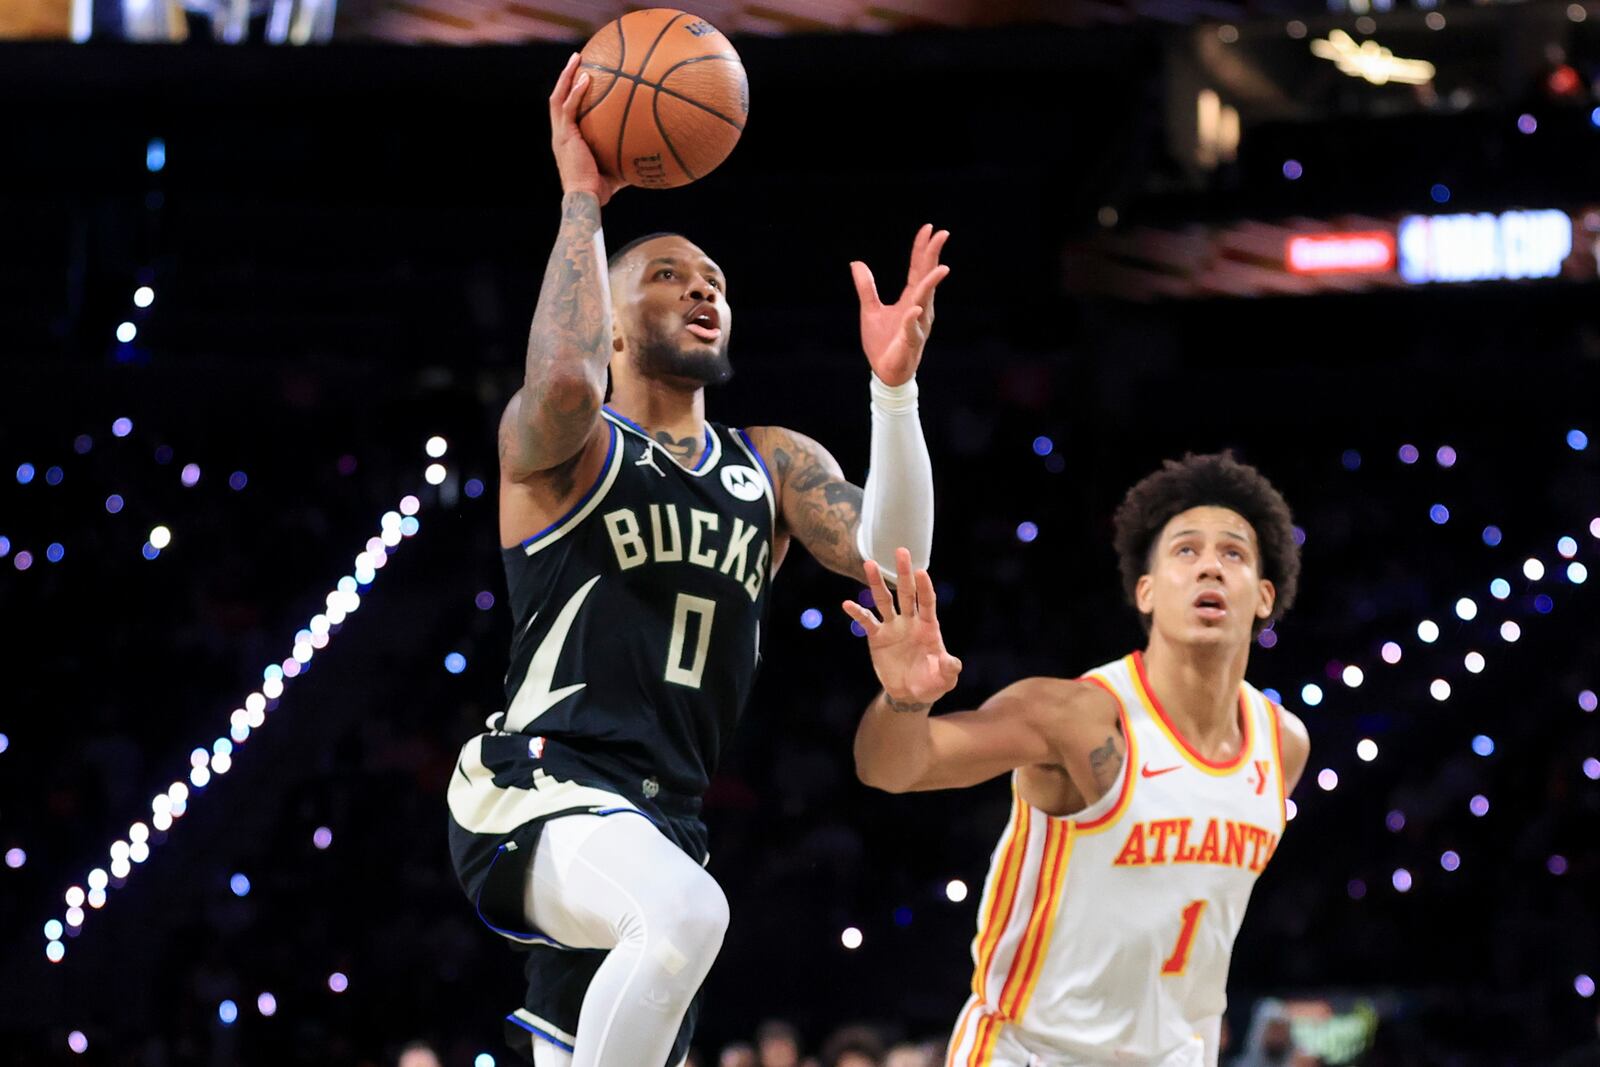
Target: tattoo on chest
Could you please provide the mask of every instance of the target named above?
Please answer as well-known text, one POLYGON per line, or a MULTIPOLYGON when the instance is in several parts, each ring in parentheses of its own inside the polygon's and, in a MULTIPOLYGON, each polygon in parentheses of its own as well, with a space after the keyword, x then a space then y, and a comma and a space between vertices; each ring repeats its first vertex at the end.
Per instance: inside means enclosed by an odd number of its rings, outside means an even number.
POLYGON ((690 461, 697 452, 700 442, 697 438, 693 437, 674 439, 668 432, 659 430, 654 432, 653 437, 655 441, 668 451, 671 456, 681 463, 690 461))
POLYGON ((1109 791, 1114 784, 1123 765, 1124 757, 1118 750, 1115 737, 1108 737, 1104 745, 1091 751, 1089 755, 1090 769, 1097 786, 1103 791, 1109 791))

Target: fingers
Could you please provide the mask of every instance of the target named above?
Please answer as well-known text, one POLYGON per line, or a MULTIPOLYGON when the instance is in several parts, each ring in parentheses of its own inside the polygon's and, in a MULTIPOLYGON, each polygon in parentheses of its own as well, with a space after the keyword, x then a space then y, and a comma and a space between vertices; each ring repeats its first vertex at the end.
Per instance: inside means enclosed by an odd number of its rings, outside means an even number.
POLYGON ((918 569, 914 576, 917 616, 925 622, 936 622, 936 593, 929 572, 925 569, 918 569))
POLYGON ((925 308, 918 306, 912 306, 905 311, 903 315, 902 327, 905 340, 913 351, 919 350, 925 339, 920 331, 924 324, 923 319, 925 308))
POLYGON ((936 287, 950 272, 950 266, 941 264, 934 267, 921 277, 910 293, 910 299, 912 303, 926 307, 931 301, 936 287))
POLYGON ((868 637, 872 637, 882 625, 878 618, 869 610, 854 601, 847 600, 842 603, 843 609, 849 617, 862 627, 868 637))
POLYGON ((860 302, 864 308, 877 308, 881 303, 876 289, 874 276, 865 263, 858 261, 853 261, 850 265, 853 278, 860 302))
POLYGON ((908 272, 907 287, 913 286, 925 273, 938 265, 942 249, 949 237, 949 231, 945 230, 934 231, 931 224, 925 224, 919 231, 915 242, 908 272))
POLYGON ((558 78, 549 100, 552 119, 563 105, 570 93, 576 70, 580 62, 580 57, 579 53, 574 52, 569 58, 558 78))
POLYGON ((571 89, 562 107, 563 118, 569 123, 575 123, 578 111, 582 101, 585 96, 591 80, 588 72, 581 72, 575 76, 571 89))
POLYGON ((897 613, 895 601, 885 582, 881 569, 875 561, 867 560, 864 565, 869 588, 872 593, 876 607, 885 620, 897 613))
POLYGON ((912 284, 917 276, 927 268, 923 265, 932 234, 932 224, 925 224, 918 229, 914 241, 908 271, 907 285, 912 284))
POLYGON ((916 588, 913 580, 911 556, 908 549, 901 547, 896 550, 897 585, 901 598, 900 613, 906 615, 914 614, 916 610, 915 605, 916 588))

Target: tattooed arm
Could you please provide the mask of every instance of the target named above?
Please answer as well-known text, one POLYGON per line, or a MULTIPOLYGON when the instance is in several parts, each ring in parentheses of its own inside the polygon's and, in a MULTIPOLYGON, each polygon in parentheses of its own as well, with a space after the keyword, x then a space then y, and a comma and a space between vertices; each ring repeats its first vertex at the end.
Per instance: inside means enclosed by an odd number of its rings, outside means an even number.
POLYGON ((560 230, 546 268, 529 336, 523 385, 509 403, 500 428, 499 450, 503 480, 518 482, 569 463, 595 435, 611 349, 611 307, 600 212, 620 183, 601 176, 590 151, 577 129, 575 115, 589 79, 578 71, 578 57, 573 55, 558 80, 549 100, 553 150, 564 189, 560 230))
POLYGON ((779 427, 758 427, 748 430, 753 443, 765 459, 776 485, 780 537, 794 536, 826 569, 861 581, 865 575, 856 535, 861 521, 862 489, 846 480, 836 459, 822 446, 807 436, 779 427))

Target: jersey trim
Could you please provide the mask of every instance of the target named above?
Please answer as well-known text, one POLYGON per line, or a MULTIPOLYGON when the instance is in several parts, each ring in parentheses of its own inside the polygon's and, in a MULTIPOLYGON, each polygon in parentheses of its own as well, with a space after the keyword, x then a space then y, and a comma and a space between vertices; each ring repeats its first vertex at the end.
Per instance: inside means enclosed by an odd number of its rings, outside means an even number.
POLYGON ((607 495, 621 466, 622 450, 618 448, 620 431, 612 424, 607 456, 602 468, 603 472, 585 495, 567 513, 550 525, 522 542, 522 547, 527 555, 531 556, 562 537, 591 513, 607 495))
POLYGON ((1278 787, 1283 818, 1285 827, 1288 821, 1286 770, 1283 759, 1281 737, 1281 717, 1282 709, 1263 695, 1261 699, 1265 705, 1271 721, 1271 732, 1274 757, 1277 769, 1278 787))
POLYGON ((776 507, 775 486, 764 461, 743 429, 736 429, 732 431, 734 441, 752 460, 760 469, 764 477, 765 494, 769 505, 769 513, 775 533, 776 525, 776 507))
POLYGON ((1203 772, 1218 777, 1235 773, 1248 762, 1253 744, 1252 718, 1242 685, 1238 700, 1242 738, 1239 752, 1231 762, 1221 762, 1210 760, 1197 751, 1172 723, 1149 684, 1142 653, 1137 651, 1131 654, 1132 669, 1130 673, 1139 697, 1153 720, 1188 762, 1203 772))
POLYGON ((1122 780, 1117 800, 1107 811, 1091 819, 1081 821, 1073 819, 1079 833, 1095 833, 1106 829, 1116 822, 1127 809, 1132 800, 1138 755, 1136 738, 1123 701, 1112 686, 1098 676, 1086 675, 1081 680, 1097 686, 1109 694, 1116 702, 1127 751, 1122 770, 1122 780))
POLYGON ((696 477, 701 477, 715 466, 721 457, 721 446, 720 437, 713 433, 708 423, 705 428, 705 447, 700 458, 693 467, 685 467, 655 440, 648 433, 644 428, 608 406, 603 406, 602 412, 605 417, 636 433, 652 448, 660 449, 670 462, 681 471, 696 477))
POLYGON ((575 1036, 567 1033, 546 1020, 524 1009, 519 1008, 506 1017, 507 1021, 535 1036, 544 1040, 569 1053, 575 1052, 575 1036))
POLYGON ((1031 809, 1019 797, 1013 778, 1013 812, 1006 839, 1002 843, 1002 858, 994 868, 996 876, 991 880, 984 919, 974 942, 975 968, 972 991, 980 1001, 986 1001, 989 972, 1004 931, 1010 925, 1021 874, 1027 854, 1031 828, 1031 809))
POLYGON ((1072 846, 1074 827, 1070 821, 1051 820, 1040 868, 1039 883, 1028 925, 1018 947, 1012 970, 998 1004, 1000 1021, 1014 1021, 1022 1017, 1039 979, 1059 912, 1072 846))

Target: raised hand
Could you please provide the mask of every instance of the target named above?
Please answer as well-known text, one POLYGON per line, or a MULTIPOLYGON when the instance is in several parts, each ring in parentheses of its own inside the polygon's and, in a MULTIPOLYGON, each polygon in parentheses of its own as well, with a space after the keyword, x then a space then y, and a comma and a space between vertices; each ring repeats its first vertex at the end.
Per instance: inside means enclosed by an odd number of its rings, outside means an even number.
POLYGON ((578 128, 577 113, 590 82, 590 75, 580 70, 580 54, 573 53, 563 70, 549 99, 549 109, 552 137, 552 147, 565 193, 580 191, 592 193, 603 207, 615 192, 627 183, 619 178, 606 175, 598 167, 592 150, 578 128))
POLYGON ((931 224, 924 224, 915 238, 905 287, 894 304, 885 305, 880 300, 872 273, 862 261, 851 262, 851 268, 860 303, 861 337, 864 351, 877 377, 889 386, 900 385, 911 379, 917 368, 934 319, 934 290, 950 270, 939 262, 940 253, 949 236, 946 230, 934 231, 931 224))
POLYGON ((962 661, 946 652, 937 618, 934 588, 927 570, 912 571, 910 552, 901 547, 896 554, 900 603, 887 587, 880 569, 872 559, 865 562, 865 571, 874 602, 882 618, 852 600, 843 603, 844 611, 865 629, 872 662, 892 710, 922 711, 956 686, 962 661))

